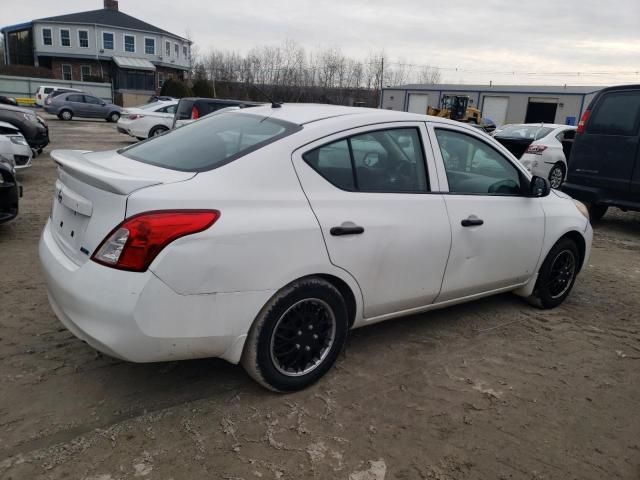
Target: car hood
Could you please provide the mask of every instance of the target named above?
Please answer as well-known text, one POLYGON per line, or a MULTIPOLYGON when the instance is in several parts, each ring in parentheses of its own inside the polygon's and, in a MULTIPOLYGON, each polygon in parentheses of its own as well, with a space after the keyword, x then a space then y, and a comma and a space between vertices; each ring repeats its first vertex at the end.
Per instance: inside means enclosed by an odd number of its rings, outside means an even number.
POLYGON ((21 113, 26 113, 30 114, 35 115, 35 112, 33 110, 4 104, 0 104, 0 111, 5 110, 5 111, 9 111, 21 113))

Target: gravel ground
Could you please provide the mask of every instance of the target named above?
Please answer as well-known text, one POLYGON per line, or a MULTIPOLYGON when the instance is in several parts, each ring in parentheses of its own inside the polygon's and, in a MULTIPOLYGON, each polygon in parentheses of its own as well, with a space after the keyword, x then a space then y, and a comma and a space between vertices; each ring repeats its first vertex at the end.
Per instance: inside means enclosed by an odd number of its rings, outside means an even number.
POLYGON ((50 209, 56 169, 48 154, 53 148, 112 149, 132 142, 104 121, 75 121, 64 123, 50 116, 52 144, 20 178, 25 188, 19 219, 0 228, 0 479, 82 479, 86 480, 147 479, 294 479, 305 478, 359 480, 402 479, 640 479, 640 237, 640 215, 612 210, 596 228, 592 256, 566 303, 553 311, 537 311, 510 294, 377 325, 353 332, 336 367, 318 385, 297 394, 276 395, 259 388, 237 367, 215 359, 156 364, 130 364, 101 356, 62 327, 48 306, 37 256, 37 241, 50 209))

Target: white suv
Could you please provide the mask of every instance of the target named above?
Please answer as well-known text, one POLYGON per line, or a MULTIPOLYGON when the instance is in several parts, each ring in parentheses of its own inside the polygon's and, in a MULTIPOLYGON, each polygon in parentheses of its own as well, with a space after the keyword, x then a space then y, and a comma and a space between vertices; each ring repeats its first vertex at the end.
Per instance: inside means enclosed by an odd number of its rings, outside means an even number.
POLYGON ((37 106, 44 107, 46 98, 52 93, 60 90, 64 92, 80 92, 81 90, 76 89, 67 87, 51 86, 43 85, 45 86, 39 86, 35 93, 35 102, 37 106))
POLYGON ((39 245, 52 310, 69 330, 101 352, 130 361, 147 362, 214 356, 243 365, 252 377, 268 388, 280 391, 298 390, 318 380, 331 366, 345 344, 349 329, 512 290, 543 309, 557 306, 567 297, 590 252, 592 231, 584 205, 557 191, 550 191, 548 179, 533 177, 501 144, 470 126, 436 117, 374 109, 299 104, 255 107, 213 115, 150 140, 113 152, 54 151, 51 155, 59 166, 52 212, 39 245))

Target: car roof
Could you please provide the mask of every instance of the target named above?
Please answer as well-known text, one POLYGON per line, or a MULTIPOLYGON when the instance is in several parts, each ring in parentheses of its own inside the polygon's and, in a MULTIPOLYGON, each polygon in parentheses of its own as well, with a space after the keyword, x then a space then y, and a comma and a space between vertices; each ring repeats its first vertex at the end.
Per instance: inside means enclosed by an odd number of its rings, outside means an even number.
POLYGON ((354 107, 322 104, 284 103, 278 108, 274 108, 269 104, 258 106, 248 109, 239 110, 234 113, 256 114, 293 123, 298 125, 302 125, 338 117, 351 116, 376 117, 375 120, 383 122, 388 121, 433 121, 461 126, 461 123, 443 118, 392 110, 362 107, 354 107))

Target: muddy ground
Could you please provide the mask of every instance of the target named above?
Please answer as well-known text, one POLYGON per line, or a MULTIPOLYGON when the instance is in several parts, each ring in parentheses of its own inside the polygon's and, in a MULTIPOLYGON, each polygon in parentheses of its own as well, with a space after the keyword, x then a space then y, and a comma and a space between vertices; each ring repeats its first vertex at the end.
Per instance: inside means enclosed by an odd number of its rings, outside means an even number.
POLYGON ((271 479, 616 479, 640 479, 640 215, 612 211, 596 228, 592 257, 567 302, 553 311, 539 311, 508 294, 461 306, 377 325, 353 332, 336 367, 318 385, 299 393, 279 396, 259 388, 240 368, 215 359, 157 364, 129 364, 101 356, 62 327, 48 306, 37 256, 38 238, 49 212, 56 170, 47 152, 54 148, 112 149, 132 142, 105 122, 50 120, 52 144, 30 170, 19 175, 25 189, 19 219, 0 228, 0 478, 5 479, 271 479))

